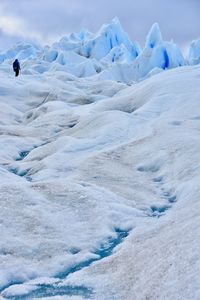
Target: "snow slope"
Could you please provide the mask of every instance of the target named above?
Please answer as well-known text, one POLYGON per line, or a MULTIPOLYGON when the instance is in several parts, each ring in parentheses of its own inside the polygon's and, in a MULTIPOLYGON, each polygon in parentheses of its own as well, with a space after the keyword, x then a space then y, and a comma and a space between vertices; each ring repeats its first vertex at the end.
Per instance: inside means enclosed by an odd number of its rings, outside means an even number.
MULTIPOLYGON (((199 280, 200 274, 199 229, 199 193, 200 113, 199 109, 200 89, 200 66, 182 67, 155 75, 150 78, 130 86, 119 82, 76 77, 63 70, 50 70, 42 74, 33 72, 16 78, 10 73, 9 61, 2 63, 0 70, 0 94, 1 108, 0 131, 0 227, 1 231, 0 250, 0 292, 3 299, 33 299, 37 298, 54 299, 140 299, 176 299, 187 300, 200 298, 199 280)), ((160 38, 154 42, 156 49, 165 49, 160 38)), ((146 49, 150 47, 147 41, 146 49)))

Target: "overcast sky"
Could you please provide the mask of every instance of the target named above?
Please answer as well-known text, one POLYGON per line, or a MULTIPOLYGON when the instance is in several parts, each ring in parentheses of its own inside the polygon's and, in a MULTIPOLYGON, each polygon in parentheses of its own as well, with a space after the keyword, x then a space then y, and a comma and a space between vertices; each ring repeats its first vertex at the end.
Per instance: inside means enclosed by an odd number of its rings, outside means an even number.
POLYGON ((21 40, 34 40, 43 43, 50 43, 57 40, 65 34, 79 31, 83 27, 95 32, 100 28, 103 23, 107 23, 117 15, 124 29, 129 35, 131 39, 139 42, 144 45, 146 35, 153 23, 158 22, 165 40, 172 39, 183 48, 194 39, 200 38, 200 0, 0 0, 0 49, 6 48, 12 43, 21 40))

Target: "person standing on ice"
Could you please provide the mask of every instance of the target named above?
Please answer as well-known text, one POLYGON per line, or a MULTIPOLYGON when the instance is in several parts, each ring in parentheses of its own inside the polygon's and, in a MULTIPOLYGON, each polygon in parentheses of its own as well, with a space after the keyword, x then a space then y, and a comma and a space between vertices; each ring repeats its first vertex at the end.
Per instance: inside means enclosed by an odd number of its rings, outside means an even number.
POLYGON ((20 68, 20 64, 18 60, 19 59, 15 59, 15 61, 13 63, 13 69, 15 73, 16 78, 19 74, 20 68))

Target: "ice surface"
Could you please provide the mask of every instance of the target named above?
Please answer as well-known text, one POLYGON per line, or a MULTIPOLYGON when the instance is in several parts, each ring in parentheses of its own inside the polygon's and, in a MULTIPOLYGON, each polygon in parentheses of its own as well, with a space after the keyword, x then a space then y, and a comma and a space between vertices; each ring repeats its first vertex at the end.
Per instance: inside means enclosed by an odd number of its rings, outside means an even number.
POLYGON ((199 81, 200 65, 190 66, 168 70, 185 63, 182 55, 174 43, 163 42, 157 24, 153 27, 147 39, 147 44, 137 57, 131 56, 132 45, 117 19, 105 26, 95 35, 85 31, 65 37, 58 43, 44 49, 31 45, 19 45, 1 56, 3 61, 0 67, 0 100, 1 104, 0 143, 0 296, 6 299, 106 299, 165 299, 198 300, 200 295, 199 284, 199 266, 200 262, 199 245, 199 147, 200 113, 199 108, 200 90, 199 81), (93 47, 91 51, 92 58, 87 58, 79 53, 82 46, 106 41, 105 33, 111 40, 114 46, 99 60, 98 55, 102 56, 102 49, 93 47), (11 68, 12 56, 18 54, 25 57, 22 61, 22 73, 17 79, 13 76, 11 68), (140 82, 131 84, 132 79, 140 82))
POLYGON ((20 59, 22 66, 22 73, 29 75, 34 74, 41 74, 56 71, 63 71, 70 75, 80 78, 89 78, 92 80, 95 74, 95 80, 114 80, 130 84, 153 75, 153 69, 160 69, 165 70, 185 65, 188 63, 192 65, 199 63, 199 41, 194 41, 190 48, 189 58, 185 59, 182 54, 178 46, 171 41, 169 42, 164 41, 158 23, 154 24, 147 35, 145 47, 143 49, 136 41, 132 42, 117 18, 114 18, 111 22, 102 26, 98 32, 94 34, 84 29, 79 32, 64 36, 61 40, 49 46, 42 47, 35 45, 20 43, 5 52, 0 53, 0 64, 4 64, 11 63, 14 58, 20 59))
POLYGON ((199 40, 193 41, 191 44, 189 51, 189 63, 192 65, 199 64, 200 62, 200 38, 199 40))
POLYGON ((157 46, 158 46, 163 43, 163 41, 160 29, 158 24, 156 22, 152 27, 147 37, 146 42, 146 47, 153 48, 157 46))

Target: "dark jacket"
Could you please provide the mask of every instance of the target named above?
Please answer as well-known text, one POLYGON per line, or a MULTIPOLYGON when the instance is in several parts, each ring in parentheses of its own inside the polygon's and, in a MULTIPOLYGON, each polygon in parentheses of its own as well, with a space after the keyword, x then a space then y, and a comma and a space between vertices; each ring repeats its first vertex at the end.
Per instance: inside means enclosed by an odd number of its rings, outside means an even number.
POLYGON ((19 59, 16 59, 13 64, 13 70, 16 71, 16 70, 20 70, 20 64, 18 60, 19 59))

